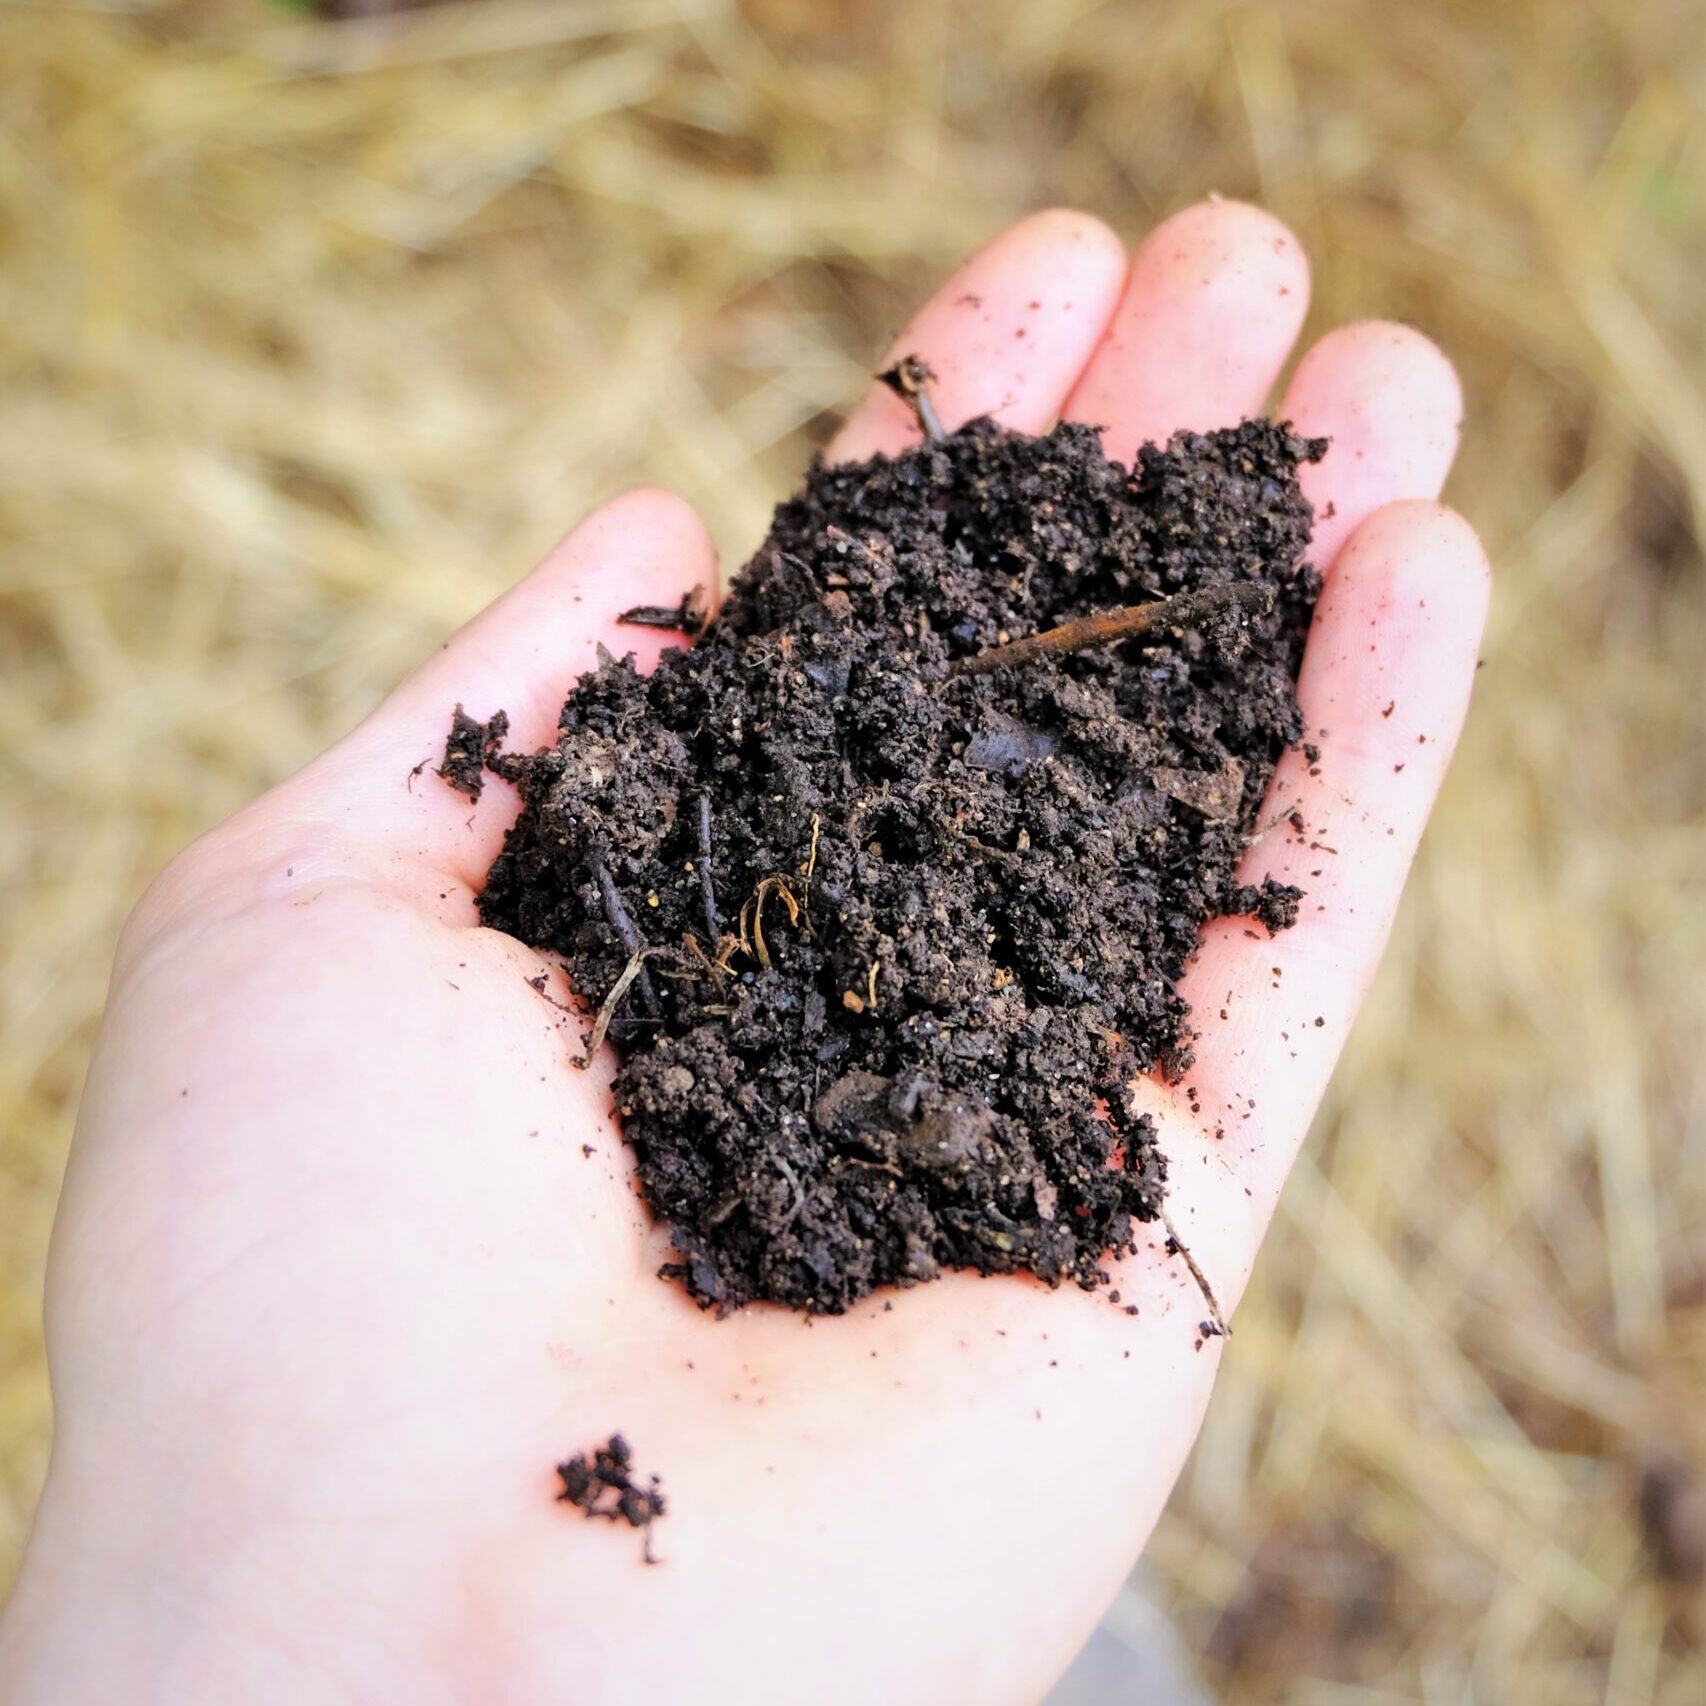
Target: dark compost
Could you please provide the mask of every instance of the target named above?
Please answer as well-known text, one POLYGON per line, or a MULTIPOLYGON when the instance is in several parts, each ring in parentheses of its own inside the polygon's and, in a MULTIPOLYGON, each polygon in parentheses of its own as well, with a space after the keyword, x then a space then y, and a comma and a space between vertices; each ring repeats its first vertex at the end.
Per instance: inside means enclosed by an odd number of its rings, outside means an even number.
POLYGON ((569 692, 556 746, 533 755, 501 755, 471 718, 459 721, 445 769, 465 788, 475 756, 519 786, 522 809, 479 899, 484 922, 557 954, 617 1052, 616 1103, 648 1203, 668 1223, 676 1255, 663 1271, 719 1313, 761 1299, 816 1313, 838 1313, 876 1287, 926 1282, 947 1269, 1022 1270, 1091 1288, 1161 1208, 1167 1170, 1142 1099, 1141 1074, 1187 1068, 1192 1034, 1177 982, 1208 918, 1246 914, 1272 932, 1294 921, 1298 890, 1234 877, 1279 752, 1303 736, 1294 685, 1320 577, 1305 561, 1312 517, 1295 472, 1325 448, 1263 419, 1142 449, 1133 469, 1106 459, 1094 430, 1070 424, 1030 437, 982 420, 893 458, 813 468, 702 634, 647 676, 608 655, 569 692), (1175 599, 1128 638, 1101 613, 1175 599))

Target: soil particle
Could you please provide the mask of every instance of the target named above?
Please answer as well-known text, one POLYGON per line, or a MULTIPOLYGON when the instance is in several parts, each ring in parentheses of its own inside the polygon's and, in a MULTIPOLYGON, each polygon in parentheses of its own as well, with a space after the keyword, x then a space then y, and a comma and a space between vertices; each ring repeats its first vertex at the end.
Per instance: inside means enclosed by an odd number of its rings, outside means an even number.
POLYGON ((436 772, 452 788, 474 801, 478 800, 483 789, 485 768, 498 754, 509 727, 508 715, 500 709, 485 723, 470 717, 459 703, 455 709, 442 761, 436 772))
POLYGON ((575 1505, 587 1518, 623 1522, 644 1531, 643 1558, 648 1565, 658 1562, 652 1552, 652 1524, 666 1513, 667 1505, 656 1474, 643 1486, 632 1477, 632 1451, 621 1434, 613 1434, 606 1444, 587 1454, 579 1454, 556 1466, 563 1485, 557 1499, 575 1505))
MULTIPOLYGON (((1104 457, 1096 431, 1070 423, 1036 438, 982 420, 895 457, 813 469, 694 646, 667 653, 651 677, 607 656, 568 695, 554 748, 487 761, 519 786, 524 805, 479 899, 483 922, 557 954, 617 1050, 616 1103, 648 1203, 670 1227, 675 1258, 662 1270, 719 1313, 759 1299, 835 1314, 879 1286, 916 1284, 958 1267, 1098 1286, 1141 1222, 1161 1217, 1166 1171, 1138 1079, 1152 1069, 1180 1075, 1191 1061, 1187 1006, 1175 987, 1208 918, 1247 913, 1271 932, 1295 921, 1300 890, 1233 878, 1279 753, 1304 734, 1293 687, 1320 578, 1304 560, 1311 519, 1295 470, 1326 447, 1264 420, 1143 449, 1131 470, 1104 457), (1036 645, 990 666, 965 662, 1106 612, 1184 595, 1182 616, 1076 649, 1036 645)), ((490 730, 459 713, 444 769, 457 786, 462 753, 491 754, 490 730)), ((914 404, 928 390, 908 368, 890 379, 914 404)))

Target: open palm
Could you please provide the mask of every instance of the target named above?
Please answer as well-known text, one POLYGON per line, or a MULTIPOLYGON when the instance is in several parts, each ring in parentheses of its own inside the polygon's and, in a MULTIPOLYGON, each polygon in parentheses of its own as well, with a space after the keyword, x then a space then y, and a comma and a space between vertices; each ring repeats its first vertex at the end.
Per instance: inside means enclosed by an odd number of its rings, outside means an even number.
MULTIPOLYGON (((686 1686, 699 1700, 1029 1702, 1062 1670, 1140 1550, 1196 1432, 1218 1360, 1191 1277, 1151 1241, 1117 1271, 1121 1299, 964 1274, 815 1323, 763 1306, 718 1322, 655 1276, 667 1242, 640 1205, 608 1101, 608 1062, 574 1071, 584 1028, 528 985, 547 963, 478 923, 473 899, 514 807, 495 781, 475 808, 412 767, 441 740, 450 706, 509 711, 518 748, 546 742, 566 687, 602 642, 645 653, 658 642, 613 625, 626 604, 671 601, 716 573, 703 528, 678 499, 641 490, 603 508, 334 750, 179 858, 140 905, 123 942, 56 1231, 48 1308, 59 1437, 35 1538, 0 1641, 0 1700, 533 1702, 650 1700, 686 1686), (620 1430, 671 1497, 650 1570, 637 1540, 554 1504, 554 1462, 620 1430)), ((1333 447, 1302 479, 1317 508, 1315 559, 1329 570, 1299 688, 1318 762, 1286 756, 1270 804, 1304 820, 1251 846, 1247 881, 1270 872, 1307 890, 1299 926, 1270 942, 1236 919, 1212 923, 1185 989, 1203 1032, 1189 1086, 1147 1091, 1172 1163, 1174 1221, 1230 1310, 1374 966, 1468 698, 1487 590, 1474 534, 1434 500, 1455 447, 1460 397, 1446 361, 1413 331, 1365 323, 1327 335, 1300 362, 1279 410, 1333 447)), ((1116 457, 1177 428, 1228 424, 1265 406, 1305 314, 1308 267, 1293 237, 1252 207, 1216 202, 1169 219, 1128 260, 1114 235, 1085 216, 1047 212, 1012 229, 945 284, 895 346, 927 358, 948 425, 984 412, 1031 431, 1063 414, 1101 424, 1116 457)), ((898 449, 916 434, 908 410, 879 386, 841 432, 834 455, 898 449)))

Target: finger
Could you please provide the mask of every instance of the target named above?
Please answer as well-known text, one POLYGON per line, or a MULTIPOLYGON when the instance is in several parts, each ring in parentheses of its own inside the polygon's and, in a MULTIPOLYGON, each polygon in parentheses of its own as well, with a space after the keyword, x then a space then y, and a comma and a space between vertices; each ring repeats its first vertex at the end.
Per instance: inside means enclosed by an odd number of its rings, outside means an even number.
POLYGON ((1282 823, 1251 848, 1239 874, 1248 883, 1270 877, 1305 891, 1296 925, 1272 937, 1246 919, 1221 919, 1206 927, 1199 955, 1181 984, 1200 1034, 1184 1086, 1201 1130, 1170 1133, 1178 1198, 1192 1222, 1185 1241, 1216 1253, 1215 1284, 1236 1293, 1381 955, 1420 835, 1449 762, 1470 696, 1489 591, 1487 560, 1476 535, 1456 513, 1430 501, 1407 501, 1381 508, 1349 540, 1318 604, 1298 686, 1308 741, 1319 745, 1318 762, 1295 750, 1282 757, 1265 811, 1296 809, 1304 828, 1282 823))
POLYGON ((1220 201, 1193 205, 1160 224, 1137 249, 1113 324, 1065 406, 1068 418, 1101 426, 1107 454, 1128 464, 1143 442, 1164 442, 1176 429, 1204 430, 1229 425, 1262 410, 1300 330, 1309 298, 1309 268, 1302 247, 1288 229, 1261 209, 1240 202, 1220 201))
POLYGON ((482 721, 501 709, 509 715, 508 750, 531 751, 554 741, 559 710, 574 679, 595 665, 600 643, 619 656, 631 652, 644 670, 667 645, 685 643, 680 633, 619 624, 618 615, 635 604, 673 605, 696 586, 715 591, 716 553, 696 513, 682 499, 661 490, 639 488, 598 509, 562 541, 533 572, 477 616, 399 688, 350 736, 285 787, 280 798, 286 808, 330 815, 340 832, 370 847, 391 851, 478 887, 514 815, 514 791, 491 776, 477 803, 453 791, 435 776, 455 704, 482 721))
POLYGON ((1405 498, 1438 496, 1456 452, 1463 406, 1462 390, 1450 363, 1432 342, 1410 327, 1389 322, 1362 322, 1338 328, 1322 337, 1305 355, 1288 385, 1280 411, 1302 434, 1330 439, 1324 460, 1300 469, 1300 480, 1315 509, 1312 555, 1318 564, 1332 564, 1343 542, 1382 505, 1405 498))
MULTIPOLYGON (((1104 224, 1086 215, 1056 208, 1020 221, 972 257, 937 291, 893 343, 883 361, 885 368, 908 354, 918 354, 935 373, 931 398, 948 431, 985 413, 1020 431, 1041 432, 1056 420, 1063 401, 1103 336, 1118 297, 1125 270, 1124 247, 1104 224)), ((828 460, 844 461, 897 453, 922 437, 912 410, 884 384, 875 382, 827 449, 828 460)))

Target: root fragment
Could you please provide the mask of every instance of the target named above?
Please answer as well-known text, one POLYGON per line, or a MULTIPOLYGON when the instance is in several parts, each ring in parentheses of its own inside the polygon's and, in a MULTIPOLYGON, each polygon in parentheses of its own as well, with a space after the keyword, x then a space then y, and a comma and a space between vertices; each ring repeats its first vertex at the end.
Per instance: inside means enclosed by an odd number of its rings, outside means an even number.
POLYGON ((764 902, 771 893, 779 895, 788 909, 790 924, 797 925, 802 910, 785 877, 775 874, 762 880, 747 903, 742 907, 740 944, 745 950, 748 938, 748 919, 751 926, 751 948, 763 968, 769 969, 772 962, 763 934, 762 923, 764 902))

